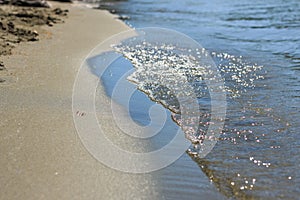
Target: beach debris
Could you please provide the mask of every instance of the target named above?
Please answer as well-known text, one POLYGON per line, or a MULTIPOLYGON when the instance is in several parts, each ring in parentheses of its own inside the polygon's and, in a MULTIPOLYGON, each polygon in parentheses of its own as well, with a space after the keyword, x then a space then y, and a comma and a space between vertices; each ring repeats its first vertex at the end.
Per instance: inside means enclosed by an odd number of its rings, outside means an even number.
MULTIPOLYGON (((0 55, 9 55, 13 52, 11 51, 19 42, 35 41, 39 41, 39 34, 37 30, 37 26, 45 25, 52 26, 57 23, 63 23, 63 21, 68 12, 68 10, 57 8, 52 9, 46 8, 20 7, 14 6, 4 6, 0 8, 0 55)), ((0 0, 0 4, 3 2, 3 0, 0 0)), ((3 67, 1 67, 3 71, 3 67)))
POLYGON ((52 1, 65 2, 72 3, 74 1, 72 0, 54 0, 52 1))
MULTIPOLYGON (((17 6, 34 7, 41 7, 50 8, 51 6, 51 5, 48 1, 44 0, 0 0, 0 5, 12 5, 17 6)), ((70 0, 54 0, 52 1, 65 2, 71 3, 74 1, 70 0)))
POLYGON ((129 20, 131 18, 129 16, 125 15, 120 15, 119 14, 118 19, 123 20, 129 20))
POLYGON ((1 60, 0 62, 0 71, 5 70, 6 69, 3 62, 1 60))
POLYGON ((45 0, 0 0, 0 4, 8 4, 17 6, 21 6, 38 7, 44 7, 49 8, 50 6, 50 4, 45 0))
POLYGON ((85 115, 86 113, 78 111, 77 110, 76 115, 81 117, 85 115))
POLYGON ((63 16, 67 16, 68 10, 67 9, 63 10, 60 8, 57 8, 53 9, 53 12, 57 15, 63 16))

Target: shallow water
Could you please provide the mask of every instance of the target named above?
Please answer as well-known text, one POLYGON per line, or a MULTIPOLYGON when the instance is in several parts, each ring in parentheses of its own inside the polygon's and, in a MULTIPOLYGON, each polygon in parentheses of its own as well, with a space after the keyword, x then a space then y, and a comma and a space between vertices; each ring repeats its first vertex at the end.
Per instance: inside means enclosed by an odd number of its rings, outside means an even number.
MULTIPOLYGON (((261 77, 254 81, 254 87, 250 87, 246 90, 231 79, 232 73, 223 72, 229 90, 227 101, 228 105, 225 125, 221 139, 210 154, 204 158, 199 158, 196 153, 197 147, 193 148, 171 167, 173 173, 168 173, 168 168, 161 172, 165 182, 164 195, 167 198, 198 197, 203 191, 199 190, 199 184, 208 184, 204 181, 200 183, 194 177, 196 167, 189 161, 193 160, 212 182, 217 189, 224 197, 244 199, 252 198, 257 199, 296 199, 300 194, 300 149, 299 122, 300 112, 299 107, 300 87, 300 4, 298 0, 285 1, 281 0, 271 1, 204 1, 189 0, 181 1, 156 1, 150 0, 144 1, 131 0, 118 2, 108 6, 122 15, 127 15, 131 18, 127 22, 135 27, 159 26, 174 29, 190 36, 211 52, 217 65, 227 71, 229 64, 228 53, 237 59, 242 55, 241 61, 232 66, 246 70, 246 66, 263 66, 256 76, 261 77), (183 195, 174 195, 174 187, 177 192, 183 195), (185 175, 178 177, 175 172, 181 173, 185 175), (234 95, 236 91, 240 91, 240 95, 234 95), (189 170, 189 165, 194 170, 189 170), (184 165, 187 169, 183 170, 184 165)), ((136 120, 147 121, 148 117, 147 111, 142 113, 139 105, 136 111, 132 111, 132 115, 136 120)), ((252 77, 243 77, 242 80, 249 82, 252 77)), ((144 97, 143 102, 147 101, 144 97)))

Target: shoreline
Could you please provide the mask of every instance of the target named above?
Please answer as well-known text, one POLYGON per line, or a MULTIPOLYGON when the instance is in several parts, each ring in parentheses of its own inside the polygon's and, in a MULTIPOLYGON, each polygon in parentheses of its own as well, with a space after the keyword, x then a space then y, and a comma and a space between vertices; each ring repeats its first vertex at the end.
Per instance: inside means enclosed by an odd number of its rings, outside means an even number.
POLYGON ((67 16, 68 10, 57 7, 50 8, 36 7, 25 7, 9 5, 0 5, 0 16, 1 20, 0 25, 0 43, 1 41, 0 50, 0 61, 3 67, 4 65, 2 61, 3 56, 11 55, 14 48, 20 44, 26 42, 31 42, 38 41, 42 37, 45 31, 42 27, 47 26, 51 27, 55 24, 63 23, 67 16))
MULTIPOLYGON (((14 54, 3 57, 6 67, 6 81, 0 84, 0 88, 2 95, 0 101, 0 115, 4 117, 0 122, 0 150, 4 154, 0 160, 1 172, 0 177, 1 190, 0 199, 52 199, 121 199, 164 199, 163 195, 179 197, 181 192, 164 193, 162 185, 166 183, 160 180, 171 174, 175 177, 178 173, 179 168, 184 175, 186 166, 194 172, 193 177, 200 183, 199 188, 203 197, 214 199, 222 198, 217 191, 209 182, 207 178, 186 154, 180 161, 173 164, 165 170, 146 174, 130 174, 116 171, 103 165, 92 156, 83 145, 76 131, 72 114, 72 98, 73 86, 78 70, 88 53, 98 44, 114 34, 130 29, 118 16, 105 10, 92 9, 85 4, 80 3, 68 4, 51 1, 52 6, 70 10, 64 24, 60 23, 52 27, 45 26, 41 27, 40 41, 21 43, 12 50, 14 54)), ((109 115, 110 109, 106 109, 96 117, 105 124, 105 129, 114 142, 134 151, 138 148, 132 145, 134 141, 122 137, 122 132, 118 131, 118 127, 111 125, 112 116, 109 115)), ((103 87, 99 86, 98 91, 104 103, 111 100, 106 94, 103 87)), ((121 116, 126 120, 126 115, 122 106, 116 105, 121 116)), ((163 187, 172 187, 172 185, 167 185, 163 187)), ((189 175, 184 178, 189 180, 189 175)))
POLYGON ((46 32, 51 34, 43 34, 40 40, 36 42, 22 43, 13 49, 12 55, 2 57, 7 69, 6 82, 0 85, 1 94, 0 114, 3 118, 0 123, 1 134, 0 139, 0 150, 2 154, 0 161, 1 172, 0 177, 1 190, 0 199, 117 199, 121 197, 128 199, 145 199, 149 198, 158 199, 159 195, 159 185, 152 174, 129 174, 116 171, 105 166, 93 158, 83 146, 76 132, 72 115, 72 90, 77 71, 86 56, 94 46, 112 35, 130 28, 107 11, 103 11, 85 8, 77 4, 67 4, 54 2, 50 4, 69 10, 69 14, 64 24, 59 24, 53 27, 41 27, 46 32))

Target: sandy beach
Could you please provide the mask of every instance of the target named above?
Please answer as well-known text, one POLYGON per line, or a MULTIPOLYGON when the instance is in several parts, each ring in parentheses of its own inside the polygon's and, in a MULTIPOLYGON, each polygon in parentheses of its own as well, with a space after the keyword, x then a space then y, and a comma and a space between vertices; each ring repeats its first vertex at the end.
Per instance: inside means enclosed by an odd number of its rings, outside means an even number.
POLYGON ((72 116, 72 87, 78 70, 85 57, 93 47, 110 36, 129 28, 122 22, 114 18, 117 18, 106 11, 89 9, 77 4, 66 4, 51 2, 51 4, 69 10, 65 23, 58 24, 53 27, 43 26, 40 29, 39 41, 22 43, 12 50, 12 54, 2 57, 6 70, 0 73, 5 82, 0 83, 0 113, 1 117, 0 126, 0 150, 1 154, 0 163, 0 199, 150 199, 157 199, 159 193, 158 184, 150 174, 137 175, 122 173, 104 166, 91 156, 83 146, 76 132, 72 116))
MULTIPOLYGON (((151 173, 137 174, 126 173, 107 167, 90 154, 76 128, 76 110, 72 110, 72 97, 77 76, 86 57, 96 46, 113 35, 130 29, 119 17, 103 10, 92 9, 85 4, 76 2, 71 4, 51 1, 52 8, 28 8, 4 6, 1 18, 4 22, 0 31, 1 46, 0 57, 0 150, 1 154, 0 163, 0 199, 110 199, 203 199, 224 199, 209 179, 189 156, 183 152, 182 156, 168 167, 151 173), (14 19, 16 15, 27 17, 30 23, 23 27, 25 19, 14 19), (192 191, 197 191, 196 195, 192 195, 192 191)), ((115 122, 116 118, 112 114, 111 103, 118 115, 118 123, 130 124, 128 114, 123 107, 110 99, 106 94, 103 85, 99 84, 97 88, 96 107, 97 120, 101 122, 101 127, 107 136, 115 145, 132 152, 148 152, 152 148, 150 142, 140 141, 125 134, 115 122)), ((105 156, 114 158, 117 165, 122 165, 122 159, 115 157, 108 148, 105 156)), ((89 121, 91 112, 84 110, 85 121, 89 121)), ((126 127, 132 132, 141 131, 136 127, 126 127)), ((136 162, 131 162, 133 167, 138 168, 136 162)), ((177 129, 170 126, 169 132, 177 129)), ((82 102, 86 101, 83 95, 82 102)), ((94 79, 100 79, 93 75, 94 79)))

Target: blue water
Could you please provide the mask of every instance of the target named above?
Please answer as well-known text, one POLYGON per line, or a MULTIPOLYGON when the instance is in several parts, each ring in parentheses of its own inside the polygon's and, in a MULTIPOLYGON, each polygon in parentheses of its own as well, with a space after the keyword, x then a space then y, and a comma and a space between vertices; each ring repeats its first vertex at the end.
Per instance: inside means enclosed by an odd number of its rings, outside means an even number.
MULTIPOLYGON (((200 199, 204 189, 214 192, 210 187, 205 185, 208 181, 199 181, 196 170, 202 171, 211 181, 213 186, 224 198, 241 199, 298 199, 300 194, 300 137, 299 132, 300 120, 300 2, 296 0, 249 1, 241 0, 214 0, 210 1, 188 0, 177 1, 165 0, 160 1, 148 0, 129 0, 105 4, 105 8, 116 11, 120 15, 126 15, 131 18, 125 22, 136 28, 149 27, 153 26, 173 29, 184 33, 196 40, 205 48, 212 52, 223 53, 228 53, 237 57, 241 56, 245 62, 262 65, 264 69, 260 72, 264 79, 256 80, 254 89, 249 90, 236 99, 228 98, 228 107, 227 118, 221 139, 213 150, 206 158, 202 159, 185 154, 180 160, 169 168, 160 172, 165 179, 164 198, 169 199, 200 199)), ((138 119, 142 123, 149 118, 147 114, 139 113, 138 119)))

